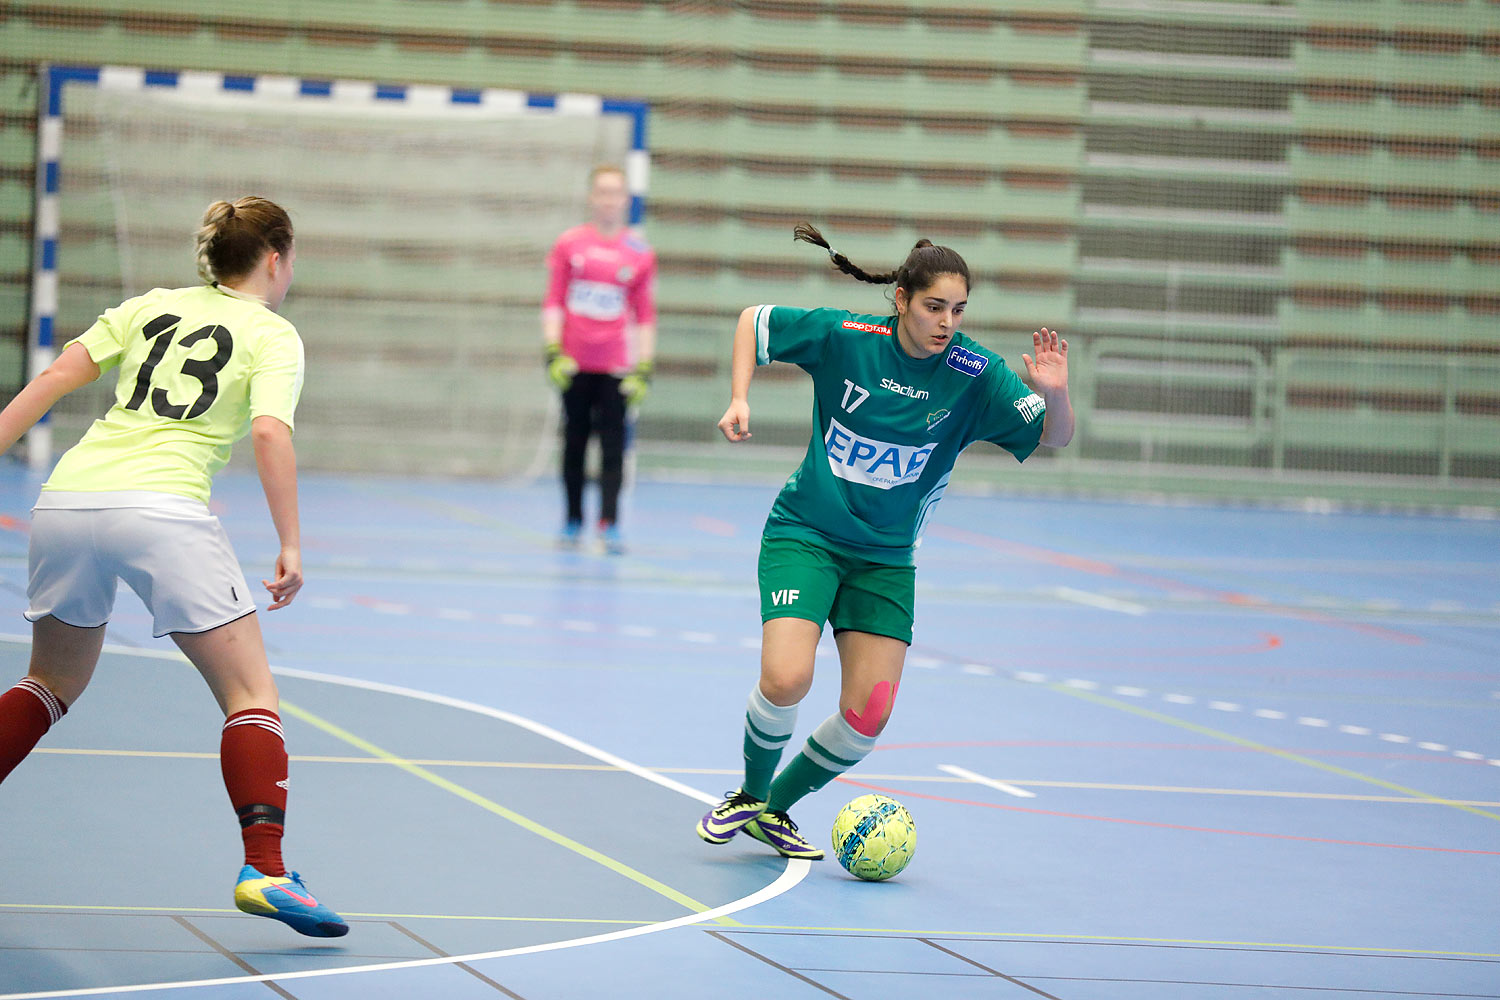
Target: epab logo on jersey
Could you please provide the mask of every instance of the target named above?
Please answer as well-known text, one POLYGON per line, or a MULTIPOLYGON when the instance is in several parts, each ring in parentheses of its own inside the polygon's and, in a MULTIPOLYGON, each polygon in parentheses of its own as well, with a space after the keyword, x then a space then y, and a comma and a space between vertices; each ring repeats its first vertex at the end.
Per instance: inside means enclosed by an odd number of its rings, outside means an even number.
POLYGON ((989 361, 988 357, 955 345, 950 350, 945 359, 947 365, 971 377, 976 377, 984 371, 989 361))
POLYGON ((850 430, 835 419, 831 419, 825 438, 825 449, 830 468, 834 475, 847 481, 887 490, 919 479, 933 449, 938 445, 934 442, 918 446, 897 444, 864 437, 850 430))

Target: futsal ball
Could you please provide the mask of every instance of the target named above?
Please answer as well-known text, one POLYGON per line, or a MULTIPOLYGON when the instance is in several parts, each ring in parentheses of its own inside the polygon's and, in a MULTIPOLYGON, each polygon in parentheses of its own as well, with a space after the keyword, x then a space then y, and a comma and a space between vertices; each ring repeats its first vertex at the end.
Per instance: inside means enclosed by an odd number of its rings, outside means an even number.
POLYGON ((877 794, 866 794, 851 801, 840 810, 834 821, 831 840, 834 853, 842 867, 858 878, 870 881, 880 881, 892 878, 905 868, 913 856, 916 845, 916 833, 913 818, 905 806, 888 796, 877 794))

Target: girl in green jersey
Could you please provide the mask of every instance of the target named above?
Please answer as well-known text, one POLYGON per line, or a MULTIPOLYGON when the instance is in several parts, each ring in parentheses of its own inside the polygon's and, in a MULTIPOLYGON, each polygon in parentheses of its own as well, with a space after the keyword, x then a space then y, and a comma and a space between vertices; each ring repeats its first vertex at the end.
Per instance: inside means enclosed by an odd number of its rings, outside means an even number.
POLYGON ((957 330, 969 294, 969 269, 957 252, 921 240, 896 270, 873 275, 832 249, 815 227, 801 225, 794 238, 825 248, 837 269, 861 281, 894 285, 893 314, 880 315, 762 306, 746 309, 739 318, 732 351, 731 400, 717 427, 735 444, 750 439, 749 385, 756 365, 778 360, 799 364, 813 379, 815 432, 806 457, 773 504, 762 539, 759 567, 763 627, 760 678, 750 695, 744 730, 745 782, 698 822, 697 834, 709 843, 723 844, 741 830, 786 856, 818 860, 824 853, 801 836, 787 809, 866 757, 890 717, 912 633, 915 547, 963 448, 977 440, 991 440, 1023 461, 1038 444, 1062 448, 1073 438, 1074 420, 1068 394, 1067 343, 1047 328, 1034 333, 1024 381, 998 357, 957 330), (833 628, 843 674, 838 711, 818 726, 799 753, 777 775, 776 767, 793 731, 798 704, 811 688, 816 649, 826 621, 833 628))
MULTIPOLYGON (((220 752, 224 783, 240 821, 245 857, 233 894, 239 910, 278 919, 310 937, 342 937, 349 927, 282 864, 281 848, 287 792, 287 753, 255 604, 226 534, 207 506, 211 476, 227 463, 232 442, 250 433, 260 478, 280 544, 273 580, 263 581, 273 611, 291 603, 303 584, 292 423, 303 375, 303 347, 294 326, 276 314, 292 282, 295 253, 291 221, 282 207, 258 197, 211 204, 196 235, 201 286, 149 291, 107 311, 0 412, 0 453, 9 448, 64 395, 97 379, 108 368, 118 369, 115 403, 56 464, 32 512, 27 618, 34 624, 29 675, 0 696, 0 782, 84 693, 100 655, 119 579, 124 579, 148 607, 156 636, 169 635, 204 677, 225 716, 220 752)), ((143 817, 131 815, 118 820, 121 835, 134 830, 143 817)))

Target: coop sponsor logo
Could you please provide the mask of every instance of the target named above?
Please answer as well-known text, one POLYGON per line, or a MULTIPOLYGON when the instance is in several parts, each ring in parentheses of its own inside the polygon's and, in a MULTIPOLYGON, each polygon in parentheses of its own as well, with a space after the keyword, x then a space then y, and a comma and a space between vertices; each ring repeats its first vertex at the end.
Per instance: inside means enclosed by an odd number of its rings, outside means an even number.
POLYGON ((949 352, 945 360, 947 365, 969 376, 977 376, 983 372, 987 366, 989 359, 985 356, 955 345, 949 352))
POLYGON ((850 430, 835 419, 831 419, 825 438, 825 449, 830 468, 834 475, 849 482, 885 489, 914 482, 919 479, 931 453, 936 446, 935 442, 918 446, 897 444, 863 437, 850 430))
POLYGON ((880 385, 884 389, 917 400, 928 399, 931 394, 926 390, 904 385, 888 378, 882 378, 880 385))
POLYGON ((1045 412, 1045 404, 1042 398, 1036 393, 1031 393, 1027 397, 1014 401, 1013 405, 1021 415, 1027 424, 1031 423, 1045 412))
POLYGON ((890 328, 886 326, 851 320, 846 320, 841 324, 844 329, 873 333, 889 336, 892 332, 890 328))

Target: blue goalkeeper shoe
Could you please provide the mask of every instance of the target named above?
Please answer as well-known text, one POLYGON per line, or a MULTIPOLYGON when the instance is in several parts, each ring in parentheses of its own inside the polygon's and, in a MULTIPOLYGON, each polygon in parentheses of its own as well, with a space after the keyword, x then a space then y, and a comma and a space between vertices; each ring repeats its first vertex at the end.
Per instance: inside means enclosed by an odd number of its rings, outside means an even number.
POLYGON ((762 813, 766 806, 766 802, 758 799, 738 788, 735 792, 726 793, 726 799, 704 816, 697 825, 696 830, 699 836, 708 843, 717 844, 727 843, 735 834, 762 813))
POLYGON ((340 916, 317 900, 296 871, 282 877, 266 876, 250 865, 246 865, 241 869, 234 893, 236 907, 243 912, 269 917, 284 922, 301 934, 316 937, 341 937, 348 933, 348 926, 340 916))
POLYGON ((558 536, 557 544, 561 549, 575 549, 579 547, 582 535, 582 521, 568 520, 564 525, 558 536))
POLYGON ((599 525, 599 537, 605 553, 609 555, 623 555, 626 549, 623 537, 617 523, 601 521, 599 525))
POLYGON ((784 857, 811 860, 822 860, 825 853, 802 837, 797 826, 784 811, 767 810, 745 825, 744 830, 748 835, 770 846, 784 857))

